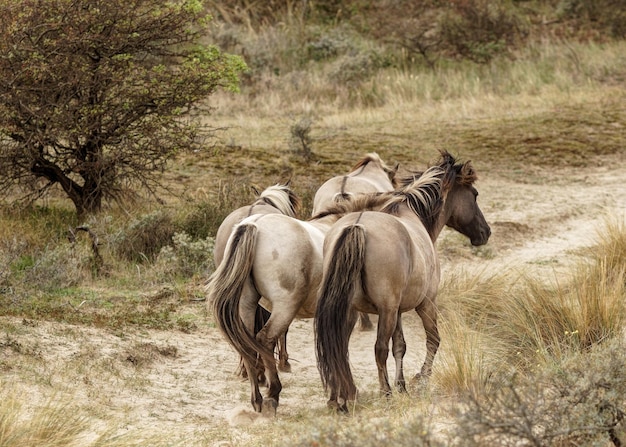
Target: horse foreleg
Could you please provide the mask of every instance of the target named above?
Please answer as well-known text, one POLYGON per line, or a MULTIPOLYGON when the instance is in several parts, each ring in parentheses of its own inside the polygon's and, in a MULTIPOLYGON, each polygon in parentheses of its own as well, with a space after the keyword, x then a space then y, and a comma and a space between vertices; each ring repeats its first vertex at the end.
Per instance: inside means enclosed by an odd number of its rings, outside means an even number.
POLYGON ((437 309, 435 303, 429 300, 421 305, 416 310, 422 321, 426 336, 426 355, 424 363, 419 374, 414 377, 417 379, 428 379, 432 372, 432 367, 434 359, 440 343, 440 338, 437 325, 437 309))
POLYGON ((375 345, 375 355, 378 372, 380 389, 381 395, 389 396, 392 392, 389 381, 387 366, 387 360, 389 352, 389 342, 397 324, 397 314, 385 312, 379 313, 377 339, 375 345))
POLYGON ((403 373, 403 358, 406 352, 406 343, 403 334, 401 316, 400 312, 397 317, 396 326, 392 338, 392 343, 393 355, 395 360, 396 368, 395 384, 399 391, 400 392, 406 392, 406 385, 403 373))

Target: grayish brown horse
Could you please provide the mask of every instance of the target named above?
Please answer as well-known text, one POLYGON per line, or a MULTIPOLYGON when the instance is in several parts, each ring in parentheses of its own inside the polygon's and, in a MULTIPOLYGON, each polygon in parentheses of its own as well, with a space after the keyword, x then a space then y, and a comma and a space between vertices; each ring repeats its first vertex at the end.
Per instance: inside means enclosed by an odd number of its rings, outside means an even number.
POLYGON ((396 384, 400 391, 406 391, 402 363, 406 348, 401 321, 401 314, 413 309, 419 314, 425 329, 427 352, 421 371, 416 377, 429 377, 440 339, 437 327, 436 297, 440 280, 440 267, 434 243, 445 224, 470 238, 472 245, 481 245, 487 242, 491 232, 476 201, 477 192, 473 185, 476 175, 470 162, 459 165, 449 153, 443 151, 441 161, 421 175, 416 181, 393 193, 379 211, 354 212, 340 218, 328 232, 324 244, 323 278, 320 286, 315 320, 316 354, 323 386, 330 391, 329 405, 347 413, 346 401, 356 399, 356 389, 349 363, 348 352, 349 339, 356 322, 356 311, 379 314, 375 355, 381 393, 391 394, 386 363, 391 339, 396 363, 396 384))
MULTIPOLYGON (((325 181, 317 191, 314 197, 312 215, 315 216, 341 202, 356 197, 357 195, 391 191, 397 187, 396 175, 398 170, 398 164, 392 167, 388 166, 377 153, 369 153, 355 164, 348 174, 337 176, 325 181)), ((367 314, 361 313, 359 317, 361 330, 372 330, 373 326, 367 314)))
POLYGON ((385 164, 377 153, 369 153, 354 166, 348 174, 337 176, 330 179, 323 183, 314 196, 312 214, 314 216, 324 211, 336 203, 353 197, 358 194, 364 194, 391 191, 396 187, 395 175, 398 169, 398 165, 391 167, 385 164))

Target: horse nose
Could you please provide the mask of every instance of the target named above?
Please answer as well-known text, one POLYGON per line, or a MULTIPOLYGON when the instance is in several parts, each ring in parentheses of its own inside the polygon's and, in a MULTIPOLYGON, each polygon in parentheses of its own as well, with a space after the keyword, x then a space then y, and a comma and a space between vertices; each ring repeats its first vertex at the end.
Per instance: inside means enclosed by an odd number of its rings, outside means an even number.
POLYGON ((486 244, 491 234, 491 230, 490 228, 487 224, 485 227, 480 229, 479 233, 479 237, 474 240, 471 240, 472 245, 476 246, 480 246, 486 244))

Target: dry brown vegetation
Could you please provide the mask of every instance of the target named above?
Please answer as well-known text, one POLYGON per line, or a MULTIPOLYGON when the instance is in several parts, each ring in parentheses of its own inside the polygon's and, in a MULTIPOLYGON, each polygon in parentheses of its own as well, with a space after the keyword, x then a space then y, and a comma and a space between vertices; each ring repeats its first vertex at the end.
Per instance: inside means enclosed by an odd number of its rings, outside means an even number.
MULTIPOLYGON (((212 114, 205 119, 221 130, 206 151, 181 155, 165 174, 172 193, 162 201, 114 205, 80 223, 60 195, 47 198, 22 211, 3 204, 0 215, 0 446, 260 445, 343 446, 416 445, 622 445, 626 440, 624 421, 626 386, 624 336, 626 317, 626 58, 619 16, 591 8, 594 2, 503 2, 492 12, 480 1, 448 2, 461 11, 430 9, 428 17, 448 13, 450 40, 464 19, 480 14, 518 25, 513 36, 479 33, 473 48, 459 48, 434 36, 429 22, 410 22, 420 15, 395 18, 385 1, 367 2, 390 15, 367 15, 357 2, 321 2, 315 17, 303 17, 297 2, 266 2, 273 7, 252 9, 258 2, 222 1, 212 37, 229 51, 244 53, 251 70, 238 95, 220 94, 211 97, 212 114), (307 218, 313 193, 325 178, 345 172, 366 152, 377 151, 386 162, 399 162, 402 169, 421 169, 436 158, 438 148, 472 160, 478 172, 479 203, 494 232, 488 245, 475 249, 453 231, 444 231, 438 246, 444 272, 440 296, 442 340, 430 385, 382 400, 378 395, 372 333, 358 332, 352 337, 351 356, 360 394, 349 418, 330 414, 316 369, 310 321, 294 321, 289 337, 294 372, 281 375, 285 387, 276 419, 260 418, 249 411, 248 386, 233 375, 238 361, 206 313, 202 285, 212 268, 212 237, 225 214, 252 200, 251 185, 263 187, 290 179, 305 205, 301 217, 307 218), (67 239, 68 228, 84 224, 99 238, 99 260, 85 231, 77 232, 74 243, 67 239), (378 39, 363 37, 376 25, 381 32, 378 39), (395 24, 397 34, 381 33, 395 24)), ((424 355, 422 328, 407 314, 407 377, 416 373, 424 355)))

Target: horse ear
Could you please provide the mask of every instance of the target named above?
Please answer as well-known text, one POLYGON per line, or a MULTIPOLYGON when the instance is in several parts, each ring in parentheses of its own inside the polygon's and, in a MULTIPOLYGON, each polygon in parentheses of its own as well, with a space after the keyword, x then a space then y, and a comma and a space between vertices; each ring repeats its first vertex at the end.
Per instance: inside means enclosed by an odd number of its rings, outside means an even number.
POLYGON ((293 179, 289 178, 284 184, 284 186, 289 187, 290 187, 291 181, 293 179))
POLYGON ((399 168, 399 164, 397 161, 393 169, 393 173, 396 174, 399 168))
POLYGON ((261 193, 257 187, 253 185, 251 185, 251 189, 252 189, 254 193, 257 197, 261 195, 261 193))
POLYGON ((465 184, 472 184, 478 178, 471 162, 472 161, 466 161, 462 166, 459 175, 459 182, 465 184))

